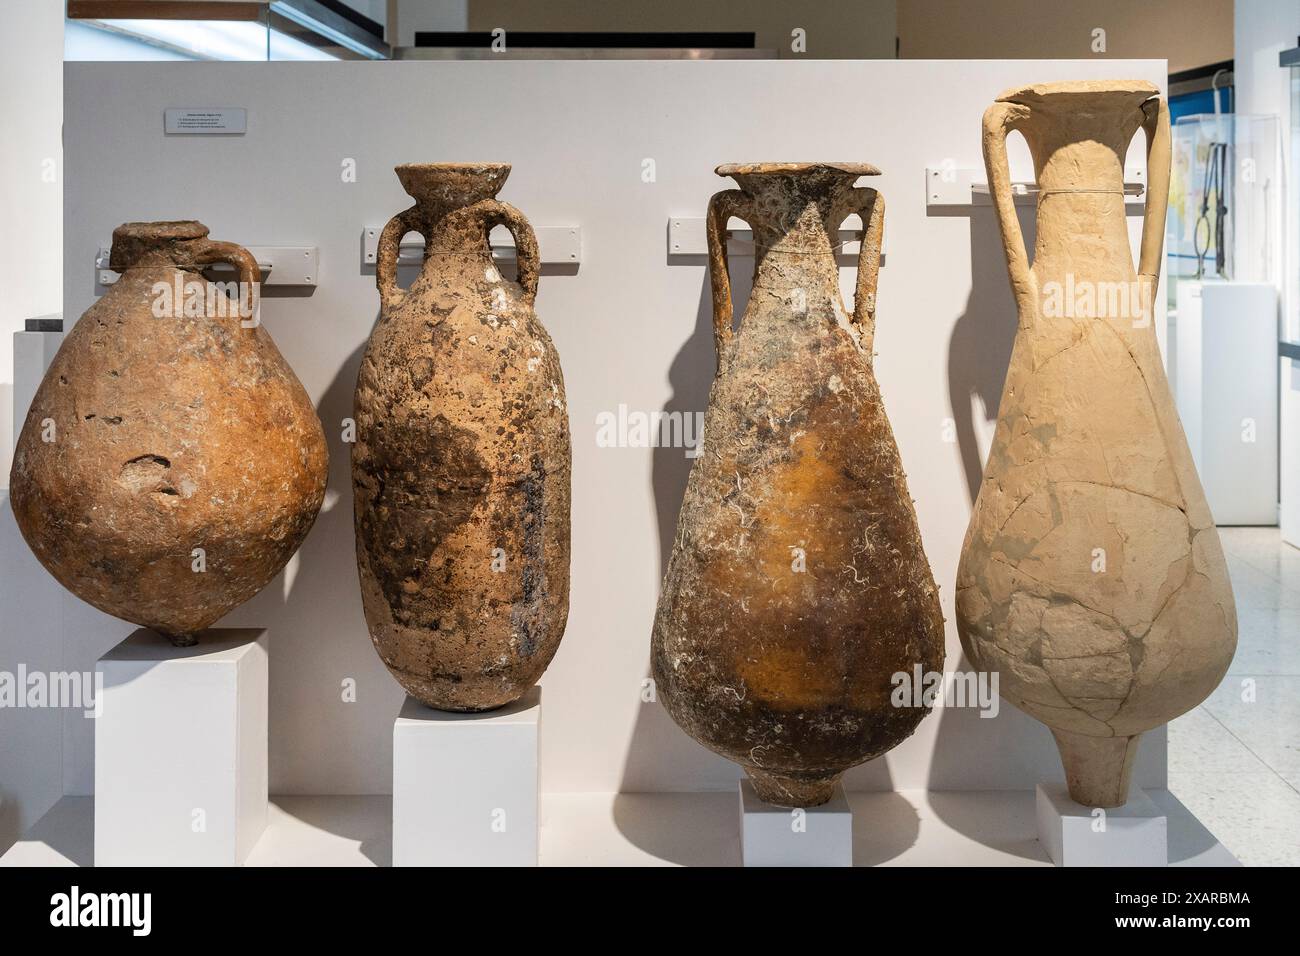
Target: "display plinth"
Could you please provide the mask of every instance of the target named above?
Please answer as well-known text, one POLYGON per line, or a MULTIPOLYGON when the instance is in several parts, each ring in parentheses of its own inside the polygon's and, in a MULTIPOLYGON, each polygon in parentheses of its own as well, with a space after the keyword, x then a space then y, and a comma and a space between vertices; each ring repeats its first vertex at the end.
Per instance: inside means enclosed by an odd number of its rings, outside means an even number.
POLYGON ((1184 429, 1209 507, 1218 525, 1276 525, 1278 512, 1277 464, 1278 460, 1277 290, 1272 283, 1183 280, 1177 283, 1177 319, 1175 325, 1176 401, 1184 429))
POLYGON ((1125 806, 1102 810, 1081 805, 1071 800, 1064 784, 1041 784, 1037 787, 1036 812, 1040 839, 1052 861, 1059 866, 1091 866, 1114 867, 1153 866, 1168 866, 1168 832, 1166 815, 1143 791, 1134 788, 1125 806))
POLYGON ((538 750, 541 687, 535 687, 518 702, 486 713, 454 713, 432 710, 408 695, 394 725, 393 778, 393 866, 535 866, 538 862, 538 750))
POLYGON ((749 780, 744 778, 739 785, 743 865, 747 867, 839 867, 852 865, 852 814, 842 787, 837 784, 833 796, 826 804, 805 809, 793 809, 771 805, 760 799, 749 780))
POLYGON ((99 660, 96 673, 103 675, 102 706, 95 726, 95 864, 99 866, 146 865, 241 865, 266 827, 268 795, 268 662, 266 630, 257 628, 205 630, 195 646, 178 648, 152 630, 139 629, 99 660))

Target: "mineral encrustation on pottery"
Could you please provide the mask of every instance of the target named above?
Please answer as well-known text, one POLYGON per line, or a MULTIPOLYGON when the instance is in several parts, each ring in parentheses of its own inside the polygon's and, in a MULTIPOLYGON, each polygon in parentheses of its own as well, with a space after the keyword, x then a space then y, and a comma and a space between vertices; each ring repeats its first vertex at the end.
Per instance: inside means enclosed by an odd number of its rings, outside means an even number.
POLYGON ((376 651, 405 690, 428 706, 449 711, 483 711, 503 706, 522 697, 544 672, 563 636, 568 611, 571 453, 565 393, 558 354, 533 308, 540 264, 534 232, 518 209, 495 199, 511 168, 505 164, 407 164, 395 170, 415 205, 394 217, 380 237, 377 271, 382 313, 362 359, 355 398, 357 437, 352 456, 357 556, 366 618, 376 651), (400 238, 411 230, 425 237, 422 272, 405 291, 394 280, 400 238), (505 279, 494 264, 487 236, 495 225, 506 225, 516 237, 519 281, 505 279))
POLYGON ((1150 310, 1158 282, 1170 167, 1168 111, 1148 82, 1047 83, 1006 92, 984 114, 984 152, 1020 318, 995 434, 957 573, 956 609, 963 646, 975 667, 999 672, 1002 696, 1053 729, 1073 800, 1089 806, 1112 807, 1125 804, 1139 735, 1200 704, 1223 678, 1236 646, 1236 614, 1224 556, 1165 377, 1150 310), (1029 267, 1007 173, 1005 137, 1012 129, 1022 132, 1033 155, 1040 191, 1035 255, 1029 267), (1149 190, 1138 271, 1133 268, 1124 210, 1123 165, 1129 142, 1140 127, 1147 137, 1149 190))
POLYGON ((109 266, 122 275, 70 330, 37 392, 19 437, 11 477, 11 498, 18 526, 41 563, 70 591, 105 612, 160 632, 181 646, 265 586, 287 562, 310 530, 324 498, 328 454, 321 426, 306 392, 254 314, 258 264, 242 246, 208 240, 208 228, 195 221, 127 223, 114 232, 109 266), (242 284, 233 298, 205 278, 201 270, 215 261, 234 265, 242 284))
POLYGON ((675 721, 698 742, 744 766, 762 800, 785 806, 812 806, 828 801, 843 770, 890 750, 914 731, 927 709, 893 704, 894 674, 942 669, 944 635, 937 590, 922 547, 917 519, 871 363, 883 204, 876 190, 853 187, 858 177, 879 172, 866 164, 765 163, 717 168, 742 186, 713 196, 708 223, 718 365, 706 415, 701 455, 691 470, 659 603, 652 642, 652 668, 660 698, 675 721), (734 215, 752 224, 756 248, 753 290, 738 330, 734 331, 725 249, 727 219, 734 215), (835 253, 839 226, 851 213, 860 213, 865 225, 854 313, 847 313, 840 294, 835 253))

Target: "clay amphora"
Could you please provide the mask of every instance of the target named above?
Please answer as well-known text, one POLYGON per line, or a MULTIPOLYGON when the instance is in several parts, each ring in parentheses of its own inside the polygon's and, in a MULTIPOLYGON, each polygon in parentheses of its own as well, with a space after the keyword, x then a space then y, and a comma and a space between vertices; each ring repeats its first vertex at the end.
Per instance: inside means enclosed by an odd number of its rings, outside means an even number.
POLYGON ((510 173, 509 164, 409 164, 396 167, 396 173, 415 204, 389 221, 380 238, 376 273, 382 311, 362 359, 355 398, 357 433, 352 455, 357 555, 365 614, 374 646, 390 671, 408 693, 431 707, 453 711, 486 711, 519 699, 535 684, 557 650, 568 616, 571 456, 565 393, 558 355, 533 309, 539 278, 538 246, 531 226, 516 208, 493 199, 510 173), (426 248, 421 273, 405 291, 394 280, 399 242, 411 230, 423 236, 426 248), (519 281, 504 280, 493 261, 487 237, 496 225, 505 225, 516 238, 519 281))
POLYGON ((853 187, 859 176, 879 173, 868 164, 764 163, 718 167, 742 187, 717 193, 709 204, 708 229, 718 365, 704 425, 702 452, 691 470, 658 607, 652 642, 652 666, 659 697, 677 723, 697 741, 743 766, 762 800, 782 806, 813 806, 828 801, 843 770, 888 751, 913 732, 927 710, 891 704, 892 674, 940 670, 943 659, 943 620, 898 452, 871 366, 883 201, 875 190, 853 187), (731 215, 747 220, 753 228, 756 249, 753 290, 738 330, 734 331, 724 231, 731 215), (834 254, 839 226, 851 213, 861 213, 865 226, 853 313, 845 311, 834 254))
POLYGON ((71 329, 39 387, 22 429, 11 471, 11 498, 18 526, 41 563, 71 592, 107 613, 160 632, 180 646, 194 643, 198 633, 258 592, 280 571, 308 533, 322 504, 327 476, 327 450, 321 426, 308 396, 253 312, 259 268, 246 248, 209 239, 201 222, 129 222, 114 231, 109 266, 122 275, 71 329), (240 297, 229 298, 200 271, 218 261, 236 267, 240 297))
POLYGON ((1007 92, 984 114, 984 156, 1020 318, 995 434, 960 561, 955 606, 963 647, 976 668, 1000 672, 1001 695, 1053 729, 1072 797, 1088 807, 1124 805, 1139 735, 1198 705, 1217 686, 1231 661, 1237 640, 1235 608, 1221 547, 1166 380, 1150 312, 1160 268, 1170 168, 1169 112, 1148 82, 1086 82, 1040 84, 1007 92), (1032 151, 1039 188, 1036 249, 1029 266, 1011 195, 1004 138, 1019 129, 1032 151), (1147 139, 1148 194, 1138 269, 1134 268, 1125 222, 1122 167, 1130 139, 1141 127, 1147 139))

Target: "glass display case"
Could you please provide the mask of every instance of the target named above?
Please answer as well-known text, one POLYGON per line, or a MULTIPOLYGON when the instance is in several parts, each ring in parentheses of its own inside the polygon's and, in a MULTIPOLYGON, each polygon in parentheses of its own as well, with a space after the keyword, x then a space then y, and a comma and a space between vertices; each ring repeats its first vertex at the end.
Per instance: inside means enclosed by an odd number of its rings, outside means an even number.
POLYGON ((1171 309, 1176 306, 1178 284, 1185 280, 1233 280, 1245 282, 1275 282, 1274 245, 1279 239, 1282 186, 1277 167, 1279 124, 1276 117, 1215 113, 1181 117, 1173 126, 1171 186, 1167 224, 1168 298, 1171 309))
POLYGON ((1188 442, 1212 513, 1221 525, 1269 525, 1277 522, 1277 316, 1285 194, 1278 160, 1279 122, 1276 116, 1214 113, 1181 117, 1172 128, 1172 165, 1167 234, 1169 317, 1167 371, 1188 442), (1247 443, 1241 437, 1242 422, 1250 422, 1254 437, 1247 443))
MULTIPOLYGON (((1300 47, 1284 51, 1280 55, 1280 65, 1290 71, 1291 133, 1290 153, 1293 173, 1292 182, 1299 182, 1294 177, 1300 170, 1300 145, 1300 47)), ((1278 349, 1282 355, 1292 359, 1292 376, 1300 382, 1300 316, 1294 306, 1284 314, 1281 341, 1278 349)), ((1300 294, 1300 258, 1296 251, 1300 243, 1294 243, 1286 261, 1286 274, 1283 289, 1287 302, 1296 303, 1300 294)), ((1297 231, 1295 224, 1300 224, 1300 190, 1293 187, 1290 193, 1290 218, 1293 230, 1297 231)))
POLYGON ((65 61, 146 61, 169 60, 288 61, 390 58, 391 50, 385 40, 385 26, 377 7, 334 0, 272 0, 198 5, 182 0, 69 0, 65 33, 65 61))

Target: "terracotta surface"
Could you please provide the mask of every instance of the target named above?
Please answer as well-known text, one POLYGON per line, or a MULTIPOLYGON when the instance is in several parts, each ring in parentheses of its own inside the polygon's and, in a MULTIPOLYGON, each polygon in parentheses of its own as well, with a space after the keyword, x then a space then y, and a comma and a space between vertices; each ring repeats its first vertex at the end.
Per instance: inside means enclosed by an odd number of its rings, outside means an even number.
POLYGON ((1138 736, 1199 704, 1220 682, 1235 652, 1236 616, 1225 560, 1167 384, 1153 325, 1140 303, 1153 298, 1160 267, 1170 164, 1168 112, 1152 85, 1137 81, 1045 84, 1007 92, 984 115, 984 152, 1020 318, 995 434, 960 562, 955 606, 963 645, 974 667, 999 671, 1001 694, 1051 728, 1058 741, 1072 798, 1087 806, 1111 807, 1125 804, 1138 736), (1018 129, 1030 144, 1040 188, 1035 255, 1030 268, 1010 194, 1004 137, 1018 129), (1139 267, 1135 273, 1125 225, 1122 164, 1129 142, 1140 127, 1147 133, 1149 188, 1139 267), (1060 290, 1074 288, 1074 315, 1063 314, 1060 290), (1124 286, 1141 290, 1124 310, 1117 292, 1124 286), (1086 289, 1096 289, 1094 307, 1086 306, 1086 289))
POLYGON ((243 247, 207 240, 207 228, 198 222, 128 223, 114 231, 110 265, 122 275, 71 329, 39 388, 20 435, 11 476, 11 499, 20 530, 41 562, 66 588, 103 611, 162 633, 181 646, 266 585, 295 552, 315 520, 326 488, 327 452, 321 425, 305 391, 262 326, 246 327, 235 301, 221 299, 199 270, 216 261, 233 263, 247 290, 260 279, 256 263, 243 247), (174 290, 192 288, 195 314, 185 315, 184 293, 157 317, 158 282, 174 290))
POLYGON ((659 603, 652 643, 652 665, 659 698, 678 724, 699 742, 744 766, 763 800, 788 807, 825 803, 843 771, 892 748, 913 732, 927 710, 891 704, 892 674, 943 667, 943 620, 897 449, 871 367, 883 205, 875 190, 853 187, 857 177, 879 172, 866 164, 782 164, 718 167, 742 186, 713 196, 708 222, 718 367, 705 420, 702 453, 692 468, 659 603), (734 214, 753 225, 756 247, 754 288, 738 332, 734 330, 725 248, 725 223, 734 214), (855 312, 845 311, 834 253, 839 225, 856 212, 867 226, 859 262, 855 312))
POLYGON ((416 204, 392 219, 380 237, 377 270, 382 312, 362 359, 356 394, 357 440, 352 450, 357 554, 366 619, 377 652, 406 691, 429 706, 450 711, 488 711, 516 700, 535 684, 557 650, 568 614, 571 456, 565 393, 558 355, 533 309, 540 263, 534 233, 518 209, 493 199, 511 170, 507 164, 412 164, 397 167, 397 174, 416 204), (408 290, 395 281, 398 245, 407 231, 420 232, 426 243, 424 266, 408 290), (510 228, 518 248, 518 282, 505 280, 493 262, 487 236, 496 224, 510 228))

